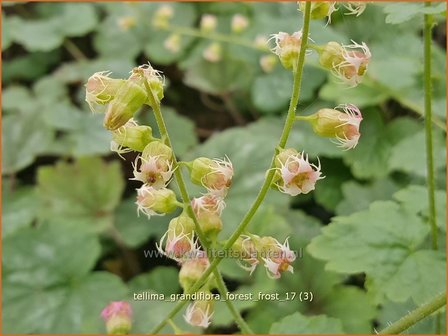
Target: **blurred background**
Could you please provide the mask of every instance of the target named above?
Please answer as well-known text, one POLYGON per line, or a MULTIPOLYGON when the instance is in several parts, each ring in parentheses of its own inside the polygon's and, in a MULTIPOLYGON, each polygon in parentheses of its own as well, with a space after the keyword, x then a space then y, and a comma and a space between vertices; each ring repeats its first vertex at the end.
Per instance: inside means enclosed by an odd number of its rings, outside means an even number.
MULTIPOLYGON (((150 219, 136 215, 135 190, 140 185, 130 180, 135 153, 125 154, 126 162, 110 152, 110 135, 102 126, 103 115, 91 113, 85 101, 84 82, 96 71, 111 71, 114 78, 127 78, 132 67, 149 62, 166 76, 163 110, 176 154, 184 161, 199 156, 220 157, 227 155, 234 164, 235 176, 224 212, 223 240, 231 234, 257 194, 281 130, 292 88, 292 74, 284 69, 265 44, 272 33, 297 31, 303 23, 296 3, 2 3, 2 141, 3 333, 104 333, 100 310, 111 300, 130 299, 136 292, 181 293, 177 280, 178 266, 168 259, 145 258, 144 251, 153 250, 174 215, 150 219), (218 25, 214 34, 200 29, 198 24, 204 14, 216 15, 218 25), (168 26, 158 25, 157 14, 171 12, 168 26), (231 28, 235 15, 240 15, 239 26, 231 28)), ((426 170, 423 120, 422 3, 369 3, 361 16, 348 15, 342 6, 327 26, 326 20, 311 21, 311 37, 317 45, 332 41, 347 44, 352 40, 367 43, 373 55, 366 78, 357 88, 349 89, 337 83, 329 72, 319 67, 315 52, 307 57, 298 114, 311 114, 321 108, 346 103, 356 104, 363 111, 362 136, 356 149, 344 152, 328 139, 318 138, 304 122, 295 125, 288 145, 320 158, 324 178, 313 193, 290 198, 272 191, 251 224, 251 233, 274 236, 281 242, 289 235, 291 247, 304 253, 294 265, 296 272, 276 281, 268 278, 261 266, 251 277, 231 260, 224 260, 220 267, 230 290, 240 293, 308 291, 314 294, 313 302, 234 301, 256 333, 268 333, 273 323, 296 311, 308 318, 323 314, 335 332, 370 333, 387 325, 431 296, 389 295, 367 271, 336 273, 305 249, 313 237, 335 217, 366 212, 373 201, 389 201, 397 205, 410 195, 415 206, 426 202, 425 186, 426 170)), ((445 4, 436 3, 433 56, 434 146, 440 245, 445 247, 445 121, 446 115, 445 4)), ((135 311, 133 333, 146 333, 171 310, 174 302, 131 302, 135 311)), ((238 330, 224 304, 217 303, 210 333, 234 333, 238 330)), ((429 286, 435 290, 444 287, 444 256, 429 268, 438 272, 429 286)), ((436 321, 432 316, 409 331, 413 333, 434 333, 436 321)), ((150 109, 142 109, 136 119, 151 124, 157 134, 150 109)), ((184 331, 201 332, 185 324, 180 313, 174 322, 184 331)), ((419 222, 428 220, 424 204, 417 215, 419 222)), ((414 278, 416 293, 427 285, 414 278)), ((201 190, 190 186, 193 196, 201 190)), ((430 245, 424 240, 422 249, 430 245)))

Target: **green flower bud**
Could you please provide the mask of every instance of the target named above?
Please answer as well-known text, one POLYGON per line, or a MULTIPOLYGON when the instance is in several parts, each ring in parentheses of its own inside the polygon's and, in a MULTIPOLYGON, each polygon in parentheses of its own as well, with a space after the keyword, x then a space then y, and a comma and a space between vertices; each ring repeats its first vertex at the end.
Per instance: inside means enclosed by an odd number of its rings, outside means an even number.
POLYGON ((163 215, 171 212, 175 210, 178 204, 175 193, 171 190, 166 188, 159 189, 155 189, 149 186, 144 185, 139 189, 137 189, 137 199, 136 203, 138 207, 138 211, 141 211, 149 217, 153 215, 163 215))
POLYGON ((211 241, 215 238, 216 238, 219 233, 222 229, 223 225, 222 221, 220 217, 217 213, 209 212, 203 211, 205 212, 200 212, 198 216, 197 217, 199 224, 204 234, 209 237, 211 241))
POLYGON ((202 185, 210 191, 225 195, 232 182, 233 174, 233 164, 227 159, 222 160, 218 159, 212 159, 201 157, 186 163, 186 164, 190 171, 190 177, 192 182, 198 185, 202 185))
POLYGON ((168 161, 166 162, 171 162, 173 158, 173 152, 171 148, 160 141, 152 141, 145 147, 141 155, 143 159, 148 160, 152 157, 157 157, 160 159, 168 161))
POLYGON ((116 95, 120 87, 125 84, 126 81, 121 79, 114 79, 109 77, 110 72, 98 72, 94 74, 90 77, 85 85, 86 91, 86 101, 93 112, 97 112, 96 105, 104 105, 110 102, 116 95))
POLYGON ((112 131, 112 137, 113 141, 117 144, 119 149, 123 147, 127 147, 135 151, 142 152, 146 146, 146 145, 155 140, 152 135, 152 129, 148 126, 138 125, 136 121, 131 118, 127 123, 116 130, 112 131))
POLYGON ((342 46, 338 42, 331 41, 326 44, 323 48, 319 50, 319 62, 325 69, 333 70, 334 66, 344 61, 343 54, 344 51, 342 46))
POLYGON ((145 80, 144 85, 148 95, 147 99, 145 103, 152 107, 154 109, 156 105, 159 105, 164 96, 163 85, 163 80, 162 76, 160 72, 152 68, 151 64, 146 64, 133 69, 133 73, 130 78, 131 80, 135 80, 139 81, 143 78, 145 80))
POLYGON ((184 212, 181 215, 175 218, 170 221, 168 229, 174 234, 177 235, 184 234, 189 236, 193 233, 195 226, 195 224, 193 220, 189 215, 184 212))
POLYGON ((124 125, 128 120, 132 118, 137 111, 138 111, 148 98, 144 85, 143 79, 138 80, 127 80, 124 85, 121 86, 117 92, 115 98, 109 103, 104 120, 104 127, 110 130, 115 130, 124 125))
MULTIPOLYGON (((336 7, 336 2, 322 1, 311 2, 311 19, 318 20, 326 17, 330 18, 328 20, 330 21, 331 16, 333 12, 337 10, 336 7)), ((300 1, 299 4, 299 10, 303 12, 305 11, 305 9, 306 1, 300 1)))
POLYGON ((209 261, 207 257, 203 251, 197 250, 196 255, 191 258, 185 260, 180 270, 179 275, 179 282, 181 286, 185 292, 189 291, 192 286, 197 282, 205 271, 210 265, 209 261))

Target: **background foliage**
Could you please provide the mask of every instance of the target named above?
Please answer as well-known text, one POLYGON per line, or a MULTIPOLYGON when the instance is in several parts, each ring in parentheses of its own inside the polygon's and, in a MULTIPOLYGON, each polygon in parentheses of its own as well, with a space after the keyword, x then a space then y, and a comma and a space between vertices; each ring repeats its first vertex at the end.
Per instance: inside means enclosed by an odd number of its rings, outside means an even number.
MULTIPOLYGON (((175 264, 165 259, 144 259, 143 250, 154 249, 154 243, 166 229, 169 217, 147 219, 136 216, 131 168, 109 152, 109 134, 102 127, 102 116, 90 113, 84 99, 83 83, 95 71, 108 70, 124 78, 132 67, 150 61, 156 69, 163 69, 166 79, 164 113, 177 155, 186 160, 198 156, 220 157, 227 154, 234 164, 236 174, 224 214, 223 240, 232 232, 254 198, 263 179, 287 109, 292 82, 291 75, 278 64, 268 73, 259 66, 260 57, 269 53, 233 43, 223 43, 222 60, 214 64, 204 59, 203 53, 212 41, 199 37, 183 36, 177 53, 163 47, 170 33, 153 27, 151 21, 160 3, 5 3, 2 10, 3 93, 2 159, 3 313, 3 333, 104 333, 99 311, 111 300, 130 299, 135 312, 133 333, 145 333, 165 316, 174 303, 131 300, 133 293, 148 290, 168 294, 180 292, 175 264)), ((364 115, 359 146, 349 152, 340 151, 329 140, 316 138, 307 124, 297 124, 288 144, 320 158, 325 178, 311 195, 289 198, 272 191, 251 225, 251 232, 290 239, 291 246, 302 251, 304 256, 294 264, 296 272, 277 281, 268 279, 261 268, 251 277, 227 259, 220 266, 230 288, 238 293, 309 291, 315 296, 312 302, 235 301, 254 331, 261 333, 373 333, 445 288, 445 170, 445 108, 446 104, 444 3, 434 5, 431 12, 437 15, 433 61, 435 155, 440 251, 430 250, 425 181, 425 152, 423 122, 422 41, 421 36, 423 4, 370 4, 360 18, 335 13, 330 26, 313 20, 310 33, 315 43, 361 41, 368 43, 373 55, 367 78, 357 88, 348 90, 334 82, 329 74, 318 67, 315 55, 307 57, 299 113, 306 114, 347 102, 359 105, 364 115)), ((201 14, 209 13, 218 16, 218 32, 252 43, 258 35, 296 31, 302 24, 294 3, 172 3, 175 26, 197 28, 201 14), (248 29, 237 35, 230 31, 231 17, 238 12, 251 20, 248 29)), ((234 321, 222 302, 218 303, 210 332, 236 332, 234 321)), ((411 328, 410 333, 434 333, 435 318, 431 317, 411 328)), ((199 332, 184 324, 180 315, 174 320, 183 331, 199 332)), ((142 110, 138 117, 155 125, 149 110, 142 110)))

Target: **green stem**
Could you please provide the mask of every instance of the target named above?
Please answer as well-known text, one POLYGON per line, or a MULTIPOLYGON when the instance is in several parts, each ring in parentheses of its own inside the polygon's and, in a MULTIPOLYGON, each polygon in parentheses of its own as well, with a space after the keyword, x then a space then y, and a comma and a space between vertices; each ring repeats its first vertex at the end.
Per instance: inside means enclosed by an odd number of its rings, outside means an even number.
MULTIPOLYGON (((284 127, 277 147, 284 148, 295 120, 295 111, 299 100, 301 83, 306 49, 308 40, 311 3, 306 1, 306 7, 304 13, 304 24, 300 51, 294 75, 294 79, 292 95, 284 127)), ((274 173, 275 158, 277 153, 274 154, 264 182, 256 198, 251 207, 242 220, 235 231, 227 241, 223 248, 224 250, 228 250, 234 243, 245 229, 255 214, 265 197, 273 179, 274 173)), ((199 280, 191 287, 191 292, 197 291, 208 277, 218 265, 221 261, 222 257, 217 256, 211 263, 207 270, 203 274, 199 280)), ((159 323, 150 333, 154 334, 161 330, 166 323, 166 321, 176 315, 183 307, 187 303, 181 300, 173 309, 164 320, 159 323)))
POLYGON ((78 61, 85 61, 88 59, 81 50, 82 49, 79 49, 77 45, 70 40, 68 39, 66 39, 63 44, 64 46, 71 55, 78 61))
MULTIPOLYGON (((173 156, 173 165, 175 168, 174 173, 184 204, 184 208, 195 223, 195 230, 201 244, 206 252, 210 249, 210 247, 191 206, 190 199, 177 159, 173 156)), ((159 103, 156 103, 153 107, 155 118, 161 135, 165 140, 166 145, 173 148, 162 114, 159 103)), ((241 330, 244 334, 253 334, 253 332, 230 301, 226 300, 226 303, 239 326, 241 330)), ((218 269, 216 267, 212 269, 218 284, 218 290, 223 297, 227 297, 227 292, 228 292, 223 279, 218 269)), ((214 256, 210 253, 209 258, 212 263, 214 260, 214 256)), ((188 291, 192 293, 198 290, 198 289, 188 291)), ((148 92, 152 91, 147 87, 148 92)), ((155 101, 157 101, 155 95, 154 97, 155 101)))
MULTIPOLYGON (((428 198, 429 206, 429 221, 432 233, 432 245, 433 249, 437 250, 437 226, 436 219, 435 196, 435 183, 434 170, 433 147, 432 124, 431 125, 432 113, 432 100, 431 65, 432 24, 433 25, 432 15, 426 14, 428 15, 424 15, 424 87, 425 113, 426 157, 427 179, 428 198)), ((425 4, 426 8, 431 6, 431 2, 426 2, 425 4)))
POLYGON ((406 330, 418 322, 431 314, 446 305, 446 292, 445 292, 438 295, 431 301, 417 308, 391 325, 385 328, 378 333, 380 334, 398 334, 406 330))

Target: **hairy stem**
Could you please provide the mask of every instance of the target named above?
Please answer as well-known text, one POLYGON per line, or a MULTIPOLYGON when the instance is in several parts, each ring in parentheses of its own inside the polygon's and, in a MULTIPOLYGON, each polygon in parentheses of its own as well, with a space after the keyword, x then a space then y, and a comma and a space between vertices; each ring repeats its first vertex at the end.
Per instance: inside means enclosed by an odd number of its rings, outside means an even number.
MULTIPOLYGON (((198 236, 200 242, 206 253, 210 248, 210 247, 197 219, 190 204, 190 198, 181 171, 179 164, 174 156, 173 159, 175 168, 174 173, 179 190, 184 203, 184 208, 195 223, 195 230, 198 236)), ((156 121, 162 137, 164 138, 166 143, 169 147, 173 148, 169 136, 161 111, 159 102, 153 108, 156 121)), ((226 300, 226 303, 230 311, 234 317, 239 327, 244 334, 252 334, 253 332, 241 316, 231 301, 226 300)), ((213 268, 213 273, 217 281, 219 293, 226 299, 228 292, 221 274, 217 268, 213 268)), ((212 254, 208 254, 211 262, 215 261, 212 254)), ((149 89, 148 92, 152 92, 149 89)))
MULTIPOLYGON (((432 33, 432 26, 433 24, 432 15, 426 14, 424 17, 424 90, 425 112, 426 157, 427 179, 429 210, 429 221, 432 233, 432 245, 433 249, 437 250, 437 226, 436 219, 435 196, 434 158, 433 157, 433 145, 432 126, 431 122, 432 116, 432 94, 431 71, 431 55, 432 33)), ((424 5, 430 7, 432 3, 428 2, 424 5)))
MULTIPOLYGON (((304 13, 304 21, 300 53, 295 67, 294 80, 292 95, 284 127, 278 144, 276 148, 285 146, 295 119, 296 113, 296 107, 299 100, 301 83, 309 32, 311 2, 306 2, 306 7, 304 13)), ((264 182, 254 202, 234 232, 223 247, 224 251, 230 249, 234 243, 245 229, 262 203, 272 182, 274 175, 273 169, 275 164, 275 159, 277 151, 274 154, 264 182)), ((212 262, 209 267, 195 284, 192 288, 190 292, 194 292, 198 290, 206 279, 216 268, 223 258, 218 256, 212 262)), ((164 320, 159 323, 150 333, 156 333, 162 329, 167 320, 175 316, 182 308, 187 303, 181 300, 173 309, 164 320)))
POLYGON ((408 314, 400 319, 389 326, 380 331, 379 334, 399 334, 439 309, 446 305, 446 292, 443 292, 435 297, 429 302, 419 307, 412 311, 408 314))

